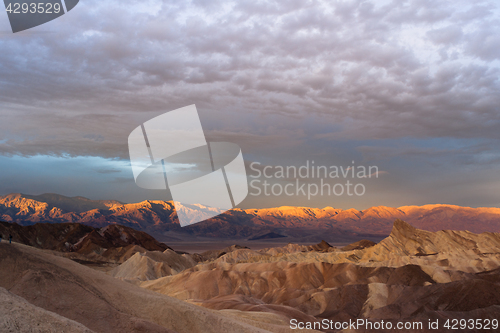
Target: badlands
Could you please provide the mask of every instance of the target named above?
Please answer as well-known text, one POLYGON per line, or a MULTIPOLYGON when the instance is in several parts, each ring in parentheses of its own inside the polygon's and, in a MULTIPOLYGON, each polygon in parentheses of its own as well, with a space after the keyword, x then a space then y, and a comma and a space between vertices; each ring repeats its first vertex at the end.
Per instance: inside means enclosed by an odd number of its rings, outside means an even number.
MULTIPOLYGON (((390 322, 426 322, 430 320, 467 319, 499 320, 500 316, 500 234, 487 232, 476 234, 466 231, 426 231, 417 229, 401 220, 396 220, 389 236, 378 243, 363 240, 342 248, 333 247, 326 241, 310 246, 293 244, 256 250, 238 246, 197 254, 182 253, 155 242, 143 235, 135 235, 144 243, 120 243, 113 247, 98 237, 117 230, 82 230, 86 241, 83 252, 77 245, 65 252, 55 245, 53 249, 42 249, 18 243, 0 242, 0 332, 297 332, 290 328, 290 321, 317 322, 324 320, 335 322, 363 319, 390 322)), ((425 327, 407 332, 436 332, 425 327)), ((470 329, 461 331, 474 332, 484 330, 470 329)), ((360 329, 354 332, 367 332, 371 330, 360 329)))

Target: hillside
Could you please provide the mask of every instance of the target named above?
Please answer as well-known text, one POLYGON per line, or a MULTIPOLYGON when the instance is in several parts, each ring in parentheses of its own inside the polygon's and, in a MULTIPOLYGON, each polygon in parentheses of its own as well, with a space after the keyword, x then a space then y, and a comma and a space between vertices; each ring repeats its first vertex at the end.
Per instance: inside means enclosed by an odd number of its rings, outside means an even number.
MULTIPOLYGON (((448 231, 430 232, 417 229, 398 219, 394 224, 391 235, 378 244, 361 249, 319 251, 312 248, 305 249, 291 243, 287 247, 258 250, 239 249, 221 256, 213 261, 201 263, 180 273, 139 283, 144 288, 198 304, 211 309, 231 309, 243 311, 262 311, 277 314, 284 317, 308 321, 312 318, 339 321, 365 319, 390 321, 426 321, 430 318, 439 319, 443 324, 448 318, 467 319, 495 319, 500 315, 500 233, 476 234, 464 231, 448 231)), ((357 243, 350 248, 358 248, 357 243)))
MULTIPOLYGON (((90 331, 111 333, 134 332, 163 333, 176 332, 180 333, 241 332, 287 332, 286 326, 259 322, 254 320, 241 320, 166 296, 151 292, 74 262, 26 245, 0 243, 0 266, 2 270, 0 277, 0 295, 7 295, 12 301, 11 306, 20 304, 24 307, 17 311, 0 312, 0 326, 7 332, 19 332, 19 326, 14 326, 16 318, 29 311, 25 318, 32 323, 43 324, 46 329, 58 328, 63 330, 47 330, 47 332, 88 332, 90 331), (50 322, 39 322, 43 318, 50 322)), ((29 327, 29 332, 34 332, 33 327, 29 327)), ((0 308, 5 306, 1 301, 0 308)))
MULTIPOLYGON (((15 243, 0 242, 0 294, 3 299, 0 306, 6 312, 0 312, 0 328, 9 331, 16 325, 28 332, 30 323, 42 322, 47 332, 67 331, 74 332, 289 332, 288 324, 291 318, 306 322, 326 320, 335 322, 361 319, 382 320, 393 323, 439 320, 443 323, 448 319, 497 319, 500 314, 500 233, 487 232, 478 234, 467 231, 446 230, 433 232, 418 229, 401 220, 395 220, 390 235, 377 244, 364 240, 339 249, 324 241, 314 245, 289 244, 285 246, 253 250, 237 245, 196 255, 179 254, 171 250, 128 250, 129 256, 104 273, 64 258, 58 253, 15 243), (15 324, 24 317, 28 322, 15 324)), ((25 230, 51 228, 55 240, 91 227, 76 224, 40 224, 24 227, 3 223, 25 230)), ((135 235, 123 232, 113 236, 117 245, 135 235)), ((99 247, 81 256, 85 258, 104 253, 99 247)), ((103 235, 117 225, 90 231, 103 235)), ((110 247, 104 251, 116 251, 121 248, 110 247)), ((141 246, 129 244, 137 249, 141 246)))
POLYGON ((91 259, 98 262, 115 262, 120 263, 126 260, 138 252, 171 250, 171 248, 144 232, 131 228, 113 224, 102 228, 95 228, 77 223, 37 223, 33 225, 23 226, 14 223, 0 222, 0 234, 6 240, 9 234, 13 236, 13 241, 38 248, 66 253, 68 257, 78 260, 86 260, 91 259))

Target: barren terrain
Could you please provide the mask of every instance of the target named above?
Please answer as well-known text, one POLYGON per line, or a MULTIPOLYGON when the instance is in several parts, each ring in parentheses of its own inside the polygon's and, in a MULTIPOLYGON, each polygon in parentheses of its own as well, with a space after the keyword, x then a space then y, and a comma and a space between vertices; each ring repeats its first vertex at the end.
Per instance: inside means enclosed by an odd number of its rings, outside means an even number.
MULTIPOLYGON (((347 246, 335 246, 324 240, 316 244, 293 244, 254 248, 236 245, 195 253, 177 251, 145 234, 126 227, 112 225, 98 229, 76 224, 39 224, 24 227, 7 223, 0 224, 2 234, 9 232, 15 235, 13 244, 0 243, 0 305, 0 327, 7 332, 31 332, 35 326, 46 332, 289 332, 291 319, 313 323, 326 319, 333 322, 362 319, 392 322, 427 322, 431 319, 498 319, 500 315, 500 234, 488 232, 478 234, 468 231, 444 230, 435 232, 418 229, 399 219, 394 222, 390 235, 377 243, 367 240, 360 240, 347 246)), ((425 329, 416 331, 434 332, 425 329)))

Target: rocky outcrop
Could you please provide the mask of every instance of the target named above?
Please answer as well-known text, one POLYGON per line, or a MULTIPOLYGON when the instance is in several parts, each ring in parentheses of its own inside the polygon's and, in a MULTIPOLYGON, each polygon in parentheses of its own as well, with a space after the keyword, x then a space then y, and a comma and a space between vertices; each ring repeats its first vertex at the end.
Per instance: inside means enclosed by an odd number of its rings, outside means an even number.
POLYGON ((378 259, 393 256, 430 256, 439 254, 456 255, 475 255, 489 253, 496 253, 500 252, 500 234, 488 232, 476 234, 466 231, 460 231, 446 230, 435 232, 420 230, 401 220, 395 220, 391 234, 375 246, 369 249, 364 256, 365 258, 378 259))
POLYGON ((22 226, 14 223, 0 222, 0 233, 5 240, 9 235, 13 235, 13 241, 43 249, 54 250, 64 252, 73 252, 86 255, 93 253, 109 259, 120 261, 131 256, 130 252, 157 251, 164 251, 170 248, 163 243, 157 241, 151 236, 144 232, 118 225, 111 225, 98 229, 78 223, 64 223, 56 224, 42 223, 26 226, 22 226))
MULTIPOLYGON (((447 231, 431 232, 420 230, 401 220, 395 220, 391 235, 376 245, 363 241, 341 251, 319 251, 311 246, 292 244, 282 247, 253 251, 249 249, 237 249, 209 263, 199 264, 178 274, 140 283, 142 287, 213 309, 234 309, 246 311, 263 311, 289 318, 298 315, 293 311, 300 311, 305 322, 308 316, 320 320, 325 318, 334 322, 363 318, 390 321, 415 321, 419 319, 438 318, 445 320, 451 318, 473 318, 476 314, 493 320, 500 312, 500 234, 491 233, 475 234, 465 231, 447 231)), ((320 243, 317 248, 327 247, 320 243)))
POLYGON ((149 251, 142 253, 138 252, 122 264, 109 272, 110 275, 124 280, 135 281, 139 281, 154 280, 159 278, 176 274, 196 265, 196 263, 190 256, 185 254, 181 255, 169 249, 164 252, 154 251, 149 251))

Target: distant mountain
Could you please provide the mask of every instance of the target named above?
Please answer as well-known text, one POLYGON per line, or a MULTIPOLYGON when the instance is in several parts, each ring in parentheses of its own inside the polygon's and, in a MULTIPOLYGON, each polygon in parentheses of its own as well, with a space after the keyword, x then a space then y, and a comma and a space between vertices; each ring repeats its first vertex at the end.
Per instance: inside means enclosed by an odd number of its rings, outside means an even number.
POLYGON ((287 237, 280 234, 278 234, 274 232, 270 232, 260 236, 255 236, 251 238, 248 239, 251 240, 256 240, 269 239, 273 239, 287 237))
MULTIPOLYGON (((500 232, 500 208, 474 208, 446 205, 407 206, 396 208, 380 206, 360 211, 353 209, 343 210, 330 207, 323 208, 291 207, 286 206, 266 209, 234 209, 209 220, 184 228, 180 227, 172 201, 146 201, 128 204, 110 200, 92 200, 81 197, 67 197, 55 194, 45 194, 37 196, 18 194, 10 194, 0 198, 0 220, 27 225, 39 222, 61 223, 68 222, 76 222, 99 228, 112 224, 118 224, 147 232, 160 240, 164 237, 173 237, 185 240, 191 240, 197 237, 243 239, 262 236, 267 233, 275 233, 286 236, 290 239, 316 242, 329 236, 328 241, 344 241, 380 238, 390 234, 394 219, 403 219, 417 228, 430 231, 449 230, 466 230, 476 233, 487 232, 500 232)), ((182 206, 182 209, 196 214, 210 208, 198 205, 182 206)))

